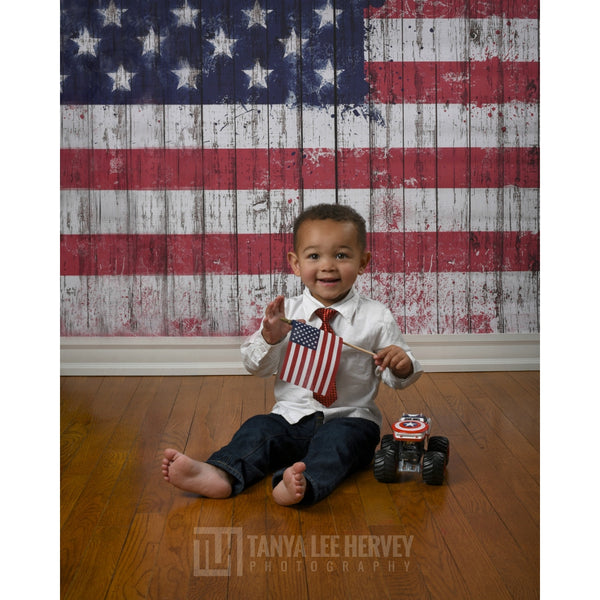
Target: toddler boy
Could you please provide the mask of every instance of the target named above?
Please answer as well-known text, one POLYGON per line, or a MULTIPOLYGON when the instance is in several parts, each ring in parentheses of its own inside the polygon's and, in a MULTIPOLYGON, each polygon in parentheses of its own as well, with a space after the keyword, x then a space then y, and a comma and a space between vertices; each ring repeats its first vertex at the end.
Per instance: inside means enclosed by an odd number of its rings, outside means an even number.
POLYGON ((279 296, 267 305, 261 328, 241 344, 243 364, 250 373, 264 377, 279 373, 284 360, 291 326, 281 318, 303 321, 316 327, 330 328, 347 342, 374 351, 375 357, 344 345, 335 382, 335 396, 326 398, 317 396, 310 391, 276 378, 274 390, 276 402, 270 414, 253 416, 241 426, 228 445, 214 453, 206 462, 197 461, 172 449, 166 449, 162 468, 165 479, 177 487, 206 497, 223 498, 238 493, 273 471, 273 498, 280 505, 312 504, 326 497, 350 474, 370 464, 380 438, 381 414, 375 403, 380 380, 397 390, 411 384, 422 374, 422 369, 405 343, 393 315, 383 304, 360 295, 353 286, 357 278, 365 271, 372 257, 366 248, 366 226, 363 218, 349 206, 322 204, 306 209, 296 220, 294 226, 294 249, 288 253, 289 265, 305 286, 302 295, 289 299, 279 296))

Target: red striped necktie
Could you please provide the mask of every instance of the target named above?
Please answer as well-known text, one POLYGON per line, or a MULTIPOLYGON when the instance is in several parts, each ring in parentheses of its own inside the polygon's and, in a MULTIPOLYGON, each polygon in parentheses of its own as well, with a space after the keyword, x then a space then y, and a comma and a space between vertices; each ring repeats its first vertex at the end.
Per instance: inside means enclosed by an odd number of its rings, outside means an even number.
MULTIPOLYGON (((338 314, 336 310, 328 308, 321 308, 316 310, 316 314, 323 321, 320 329, 330 333, 334 333, 329 321, 337 314, 338 314)), ((315 393, 313 394, 314 398, 327 407, 328 407, 336 401, 337 394, 335 382, 333 380, 326 395, 322 395, 315 393)))

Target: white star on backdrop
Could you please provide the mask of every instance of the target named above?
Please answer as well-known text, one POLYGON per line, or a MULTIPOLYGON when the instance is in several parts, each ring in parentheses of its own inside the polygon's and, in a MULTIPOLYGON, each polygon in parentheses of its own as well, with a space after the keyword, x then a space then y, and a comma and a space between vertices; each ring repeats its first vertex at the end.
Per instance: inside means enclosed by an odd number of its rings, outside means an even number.
POLYGON ((267 88, 266 78, 273 70, 263 68, 260 64, 259 59, 256 59, 254 65, 252 69, 244 69, 242 70, 250 79, 248 86, 248 88, 253 87, 260 87, 267 88))
POLYGON ((225 33, 221 27, 217 33, 214 38, 206 40, 214 46, 215 50, 214 55, 226 55, 233 58, 232 51, 232 47, 237 41, 237 39, 230 38, 226 37, 225 33))
POLYGON ((340 74, 345 70, 341 69, 334 71, 334 69, 331 60, 328 61, 324 69, 315 69, 315 71, 321 78, 321 82, 319 88, 320 89, 326 85, 335 85, 335 77, 340 74))
POLYGON ((103 16, 104 20, 103 28, 112 24, 121 27, 121 20, 123 13, 129 9, 118 9, 115 5, 114 0, 111 0, 109 6, 105 9, 97 9, 98 12, 103 16))
POLYGON ((178 84, 177 89, 184 87, 188 87, 194 89, 198 89, 196 84, 198 76, 200 72, 198 69, 191 67, 187 61, 184 61, 179 69, 171 70, 178 78, 178 84))
POLYGON ((121 90, 132 91, 130 86, 131 80, 136 73, 127 71, 122 64, 118 68, 116 72, 108 73, 106 74, 113 79, 113 84, 112 91, 121 90))
POLYGON ((272 9, 266 10, 262 9, 260 5, 259 0, 256 0, 254 5, 251 10, 242 10, 248 16, 249 20, 248 28, 250 28, 254 25, 258 25, 262 27, 267 28, 266 21, 266 17, 269 13, 274 11, 272 9))
POLYGON ((82 31, 77 38, 71 38, 78 46, 78 51, 77 55, 90 54, 96 57, 96 46, 101 40, 101 38, 95 38, 91 36, 86 27, 84 27, 82 31))
POLYGON ((339 9, 334 10, 331 4, 330 0, 328 0, 327 4, 324 8, 320 9, 314 9, 319 15, 321 20, 319 25, 319 29, 323 28, 324 26, 329 24, 334 25, 337 18, 343 11, 339 9))
POLYGON ((171 10, 176 16, 178 20, 177 27, 187 26, 195 28, 196 26, 195 21, 198 15, 199 11, 198 9, 194 9, 189 6, 186 0, 181 8, 171 10))

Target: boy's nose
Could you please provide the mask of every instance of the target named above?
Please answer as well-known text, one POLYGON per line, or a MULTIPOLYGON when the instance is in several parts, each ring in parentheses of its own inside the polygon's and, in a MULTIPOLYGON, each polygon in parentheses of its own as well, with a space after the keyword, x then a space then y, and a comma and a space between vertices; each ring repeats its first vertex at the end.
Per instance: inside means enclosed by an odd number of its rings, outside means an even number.
POLYGON ((324 271, 330 271, 334 270, 335 266, 335 262, 331 259, 327 258, 324 258, 320 266, 320 269, 324 271))

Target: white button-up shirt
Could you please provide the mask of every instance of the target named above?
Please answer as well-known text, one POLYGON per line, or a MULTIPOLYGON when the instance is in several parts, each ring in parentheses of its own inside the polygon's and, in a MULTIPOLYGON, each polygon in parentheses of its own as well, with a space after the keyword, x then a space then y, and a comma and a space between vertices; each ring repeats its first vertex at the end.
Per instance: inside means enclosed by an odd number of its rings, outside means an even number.
MULTIPOLYGON (((371 420, 380 426, 382 421, 381 413, 374 402, 381 381, 396 389, 407 387, 419 378, 423 370, 404 341, 398 325, 389 309, 379 302, 362 296, 353 288, 342 301, 329 306, 339 312, 330 322, 335 333, 347 342, 374 352, 390 345, 397 345, 405 350, 413 363, 413 373, 405 379, 395 377, 389 368, 382 371, 376 367, 372 356, 344 345, 336 377, 337 399, 328 409, 314 398, 311 391, 283 381, 277 378, 274 387, 276 402, 271 412, 282 415, 289 423, 295 423, 305 416, 318 411, 323 412, 325 421, 339 417, 359 417, 371 420)), ((269 345, 262 336, 262 327, 242 343, 241 350, 244 367, 251 373, 263 377, 271 376, 279 373, 284 361, 289 335, 277 344, 269 345)), ((285 316, 290 319, 303 320, 320 329, 321 321, 314 311, 324 306, 305 289, 302 295, 285 300, 285 316)))

